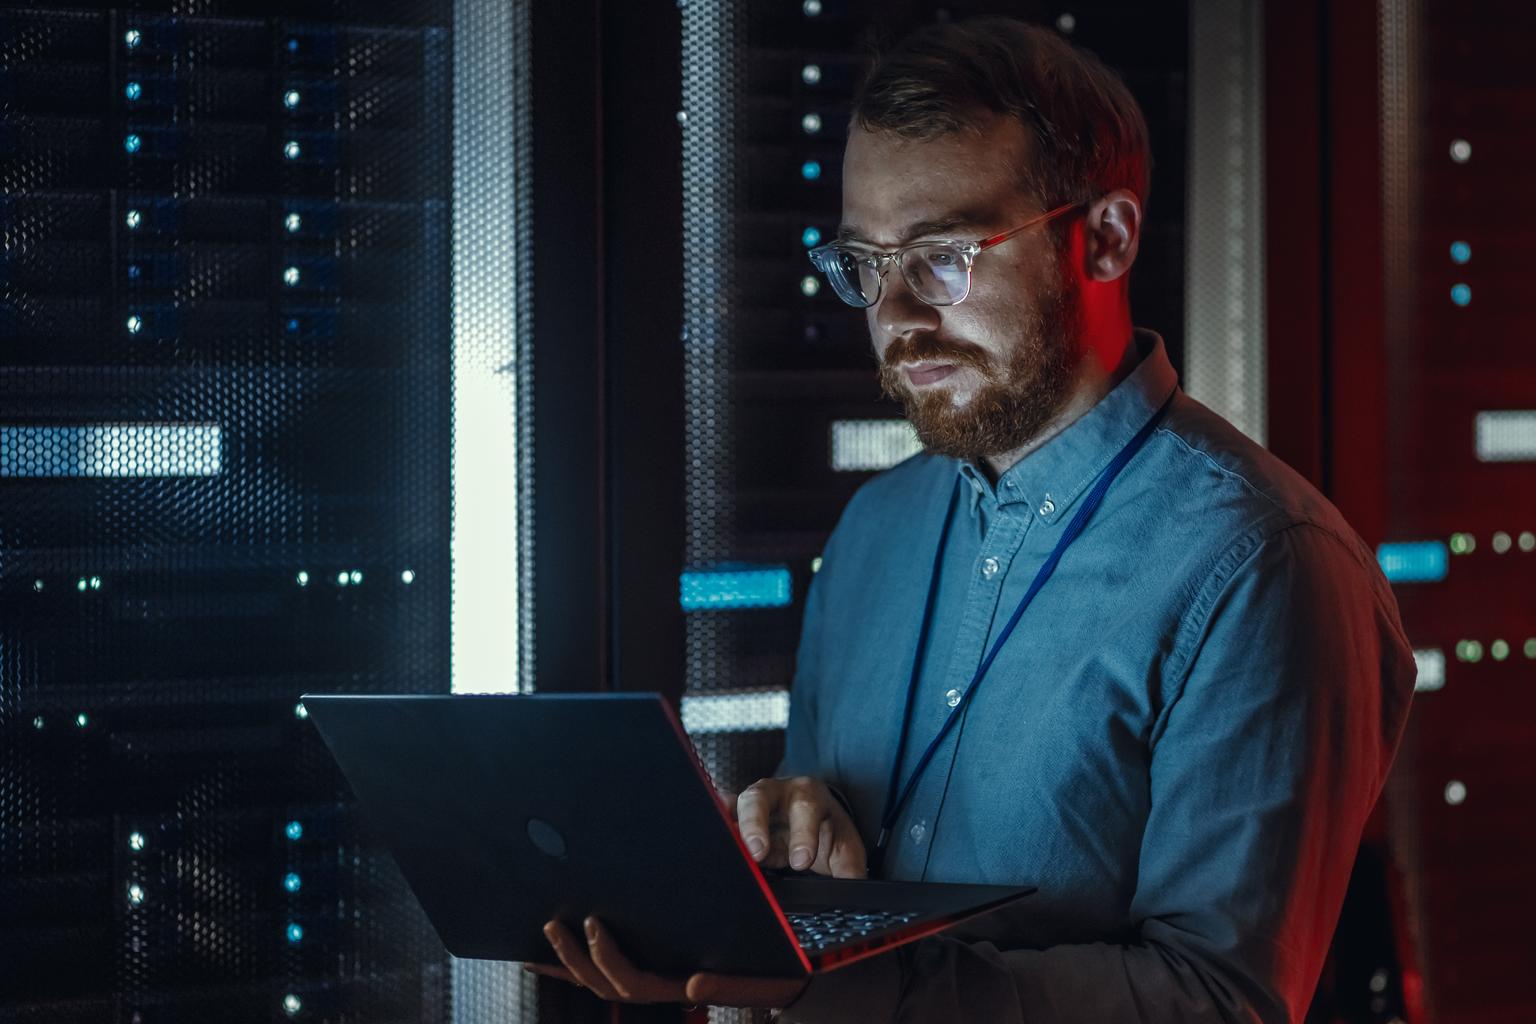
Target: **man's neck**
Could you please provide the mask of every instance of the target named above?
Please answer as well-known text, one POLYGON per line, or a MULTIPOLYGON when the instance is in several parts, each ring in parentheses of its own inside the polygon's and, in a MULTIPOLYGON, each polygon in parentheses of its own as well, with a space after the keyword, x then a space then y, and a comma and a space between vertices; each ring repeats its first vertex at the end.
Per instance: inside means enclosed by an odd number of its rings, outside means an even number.
POLYGON ((1002 454, 985 456, 979 463, 993 485, 1011 468, 1040 448, 1093 408, 1136 368, 1141 358, 1135 339, 1127 333, 1117 364, 1111 369, 1106 367, 1101 357, 1102 347, 1091 347, 1084 353, 1077 382, 1063 407, 1038 435, 1020 448, 1002 454))

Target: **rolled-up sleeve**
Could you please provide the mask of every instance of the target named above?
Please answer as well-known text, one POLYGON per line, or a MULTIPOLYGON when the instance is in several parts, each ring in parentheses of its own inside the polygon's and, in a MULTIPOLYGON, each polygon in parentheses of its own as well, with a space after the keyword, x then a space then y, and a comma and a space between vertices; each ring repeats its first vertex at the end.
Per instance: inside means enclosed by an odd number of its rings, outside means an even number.
POLYGON ((1362 545, 1303 522, 1238 542, 1216 561, 1188 607, 1163 668, 1168 697, 1148 735, 1150 803, 1128 917, 1140 936, 1136 941, 1009 949, 1005 940, 967 943, 951 937, 935 937, 816 979, 780 1019, 807 1024, 852 1020, 1031 1022, 1035 1024, 1122 1022, 1288 1022, 1304 1018, 1338 915, 1363 827, 1386 778, 1405 721, 1416 669, 1389 589, 1362 545))

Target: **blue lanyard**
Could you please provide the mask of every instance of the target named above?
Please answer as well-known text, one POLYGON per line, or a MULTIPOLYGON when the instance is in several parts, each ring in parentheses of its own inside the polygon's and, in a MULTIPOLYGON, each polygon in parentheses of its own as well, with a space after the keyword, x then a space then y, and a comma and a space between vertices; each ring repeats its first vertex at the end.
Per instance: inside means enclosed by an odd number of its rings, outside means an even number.
MULTIPOLYGON (((983 678, 1030 603, 1052 574, 1064 553, 1077 537, 1101 502, 1114 479, 1141 448, 1164 417, 1173 401, 1171 396, 1106 467, 1051 553, 1040 568, 1026 593, 974 674, 972 679, 899 791, 901 762, 909 736, 912 714, 931 623, 943 558, 957 502, 952 494, 937 546, 904 709, 901 730, 889 779, 886 802, 875 847, 869 860, 870 876, 878 877, 893 826, 921 776, 950 730, 965 710, 983 678)), ((957 475, 956 492, 960 489, 957 475)))

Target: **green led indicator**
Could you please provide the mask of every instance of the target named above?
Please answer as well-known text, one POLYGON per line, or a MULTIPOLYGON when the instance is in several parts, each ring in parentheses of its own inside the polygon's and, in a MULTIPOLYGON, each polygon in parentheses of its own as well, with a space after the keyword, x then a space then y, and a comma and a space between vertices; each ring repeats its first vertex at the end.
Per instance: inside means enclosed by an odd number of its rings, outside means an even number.
POLYGON ((1454 554, 1468 554, 1474 551, 1476 547, 1476 541, 1472 534, 1459 532, 1452 534, 1449 543, 1450 551, 1454 554))

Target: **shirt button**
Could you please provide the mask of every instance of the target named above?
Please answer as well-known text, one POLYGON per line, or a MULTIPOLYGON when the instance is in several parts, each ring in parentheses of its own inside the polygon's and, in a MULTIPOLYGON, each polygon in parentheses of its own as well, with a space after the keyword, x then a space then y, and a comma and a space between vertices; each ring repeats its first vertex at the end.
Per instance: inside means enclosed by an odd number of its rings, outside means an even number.
POLYGON ((1040 515, 1048 515, 1056 509, 1053 501, 1047 498, 1038 510, 1040 515))
POLYGON ((947 691, 945 696, 948 706, 953 707, 957 706, 960 701, 961 695, 960 690, 952 688, 947 691))
POLYGON ((996 575, 1000 568, 1000 564, 996 558, 992 557, 987 557, 984 561, 982 567, 983 576, 989 579, 996 575))

